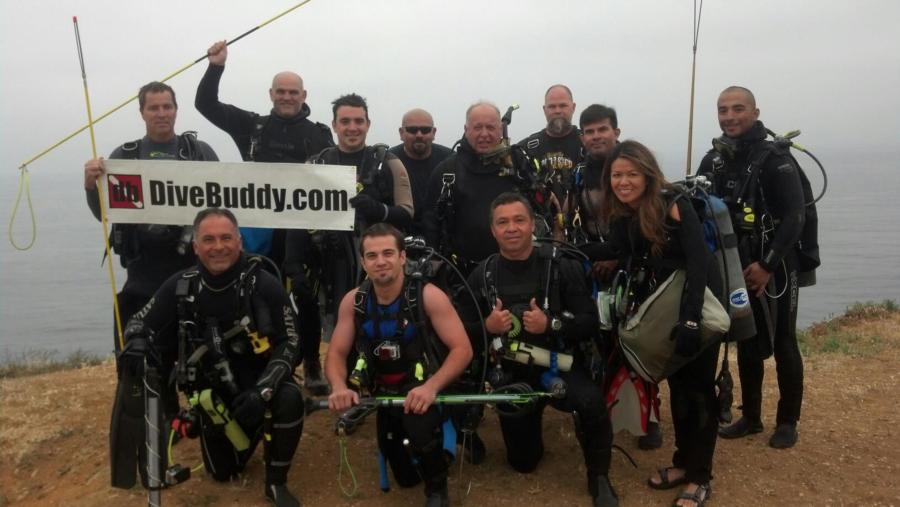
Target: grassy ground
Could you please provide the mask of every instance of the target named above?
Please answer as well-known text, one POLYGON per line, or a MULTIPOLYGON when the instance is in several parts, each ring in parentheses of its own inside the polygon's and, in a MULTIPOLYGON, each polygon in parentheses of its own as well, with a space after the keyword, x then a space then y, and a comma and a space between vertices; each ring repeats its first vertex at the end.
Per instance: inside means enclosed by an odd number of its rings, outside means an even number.
MULTIPOLYGON (((900 416, 896 403, 900 396, 900 312, 894 302, 854 305, 843 315, 810 327, 801 336, 805 358, 805 391, 799 443, 790 450, 774 450, 766 444, 771 433, 778 396, 773 361, 767 361, 763 395, 764 433, 737 440, 718 440, 714 462, 714 492, 707 507, 755 505, 878 506, 900 505, 900 453, 894 428, 900 416)), ((107 440, 115 377, 113 361, 106 360, 97 365, 22 376, 43 367, 23 367, 0 378, 0 505, 71 506, 146 505, 146 493, 138 488, 126 491, 110 488, 107 440)), ((488 446, 487 462, 478 466, 467 464, 460 475, 455 466, 451 479, 452 505, 531 506, 587 506, 591 501, 584 488, 585 472, 569 414, 548 409, 544 418, 545 457, 534 474, 517 474, 506 463, 497 418, 489 411, 480 431, 488 446)), ((289 477, 289 486, 303 498, 305 506, 358 506, 390 507, 422 504, 421 488, 379 492, 375 456, 374 424, 365 424, 347 441, 348 455, 359 482, 359 493, 350 500, 339 492, 337 475, 340 464, 333 415, 323 412, 309 415, 289 477)), ((677 491, 652 491, 644 485, 647 477, 658 467, 668 464, 674 445, 666 388, 662 385, 664 447, 655 451, 639 451, 634 437, 623 432, 616 435, 616 442, 637 460, 635 469, 618 452, 614 453, 610 476, 624 506, 668 506, 677 491)), ((214 483, 200 470, 187 482, 164 492, 164 505, 266 505, 262 496, 264 467, 258 450, 240 480, 225 484, 214 483)), ((200 462, 199 443, 185 440, 175 448, 176 461, 191 466, 200 462)), ((94 360, 75 357, 67 364, 84 365, 94 360)), ((740 386, 735 386, 736 405, 740 404, 740 386)), ((731 356, 732 372, 738 368, 731 356)))

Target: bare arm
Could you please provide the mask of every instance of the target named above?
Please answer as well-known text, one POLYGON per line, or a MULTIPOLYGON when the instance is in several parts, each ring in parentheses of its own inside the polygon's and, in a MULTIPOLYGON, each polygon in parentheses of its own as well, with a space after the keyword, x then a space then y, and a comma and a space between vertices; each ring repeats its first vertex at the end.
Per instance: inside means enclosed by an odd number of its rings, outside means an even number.
POLYGON ((404 402, 404 411, 419 414, 425 413, 433 403, 438 393, 460 375, 461 375, 472 360, 473 352, 464 327, 455 309, 446 294, 432 284, 427 284, 424 288, 423 298, 425 312, 437 336, 449 348, 449 354, 440 367, 425 383, 409 391, 404 402))
POLYGON ((333 391, 329 398, 329 408, 338 411, 346 410, 359 402, 359 395, 348 388, 346 383, 347 373, 346 360, 355 342, 354 303, 356 288, 344 296, 339 307, 337 321, 329 346, 325 362, 325 373, 333 391))

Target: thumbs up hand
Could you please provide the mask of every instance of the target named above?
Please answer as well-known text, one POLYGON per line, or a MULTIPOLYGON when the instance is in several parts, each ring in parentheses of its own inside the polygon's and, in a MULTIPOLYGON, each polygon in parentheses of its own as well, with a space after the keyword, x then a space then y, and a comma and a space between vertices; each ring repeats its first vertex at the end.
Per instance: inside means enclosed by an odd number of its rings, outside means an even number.
POLYGON ((490 314, 485 321, 485 327, 488 332, 494 335, 504 334, 510 330, 512 326, 512 318, 508 310, 503 309, 502 302, 498 297, 490 314))
POLYGON ((547 332, 549 321, 548 317, 537 304, 535 299, 532 298, 529 305, 530 309, 525 311, 523 314, 523 325, 526 331, 532 334, 543 334, 547 332))

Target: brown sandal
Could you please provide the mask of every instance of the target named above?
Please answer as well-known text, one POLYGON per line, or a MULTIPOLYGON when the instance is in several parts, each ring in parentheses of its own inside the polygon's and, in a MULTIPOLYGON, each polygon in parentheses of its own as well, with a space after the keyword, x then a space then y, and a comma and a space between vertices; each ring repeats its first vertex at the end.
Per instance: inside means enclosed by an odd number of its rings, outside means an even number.
POLYGON ((680 500, 686 500, 693 501, 696 507, 703 507, 706 501, 711 495, 711 487, 709 483, 700 484, 694 493, 688 493, 685 491, 680 492, 672 502, 672 507, 681 507, 676 503, 680 500))

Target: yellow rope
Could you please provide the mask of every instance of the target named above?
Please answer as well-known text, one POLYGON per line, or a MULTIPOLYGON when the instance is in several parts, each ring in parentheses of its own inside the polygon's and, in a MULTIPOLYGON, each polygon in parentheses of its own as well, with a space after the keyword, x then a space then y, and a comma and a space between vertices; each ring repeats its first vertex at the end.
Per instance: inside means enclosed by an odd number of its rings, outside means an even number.
MULTIPOLYGON (((174 466, 173 453, 175 430, 171 429, 169 433, 169 436, 167 448, 167 457, 168 467, 174 466)), ((204 464, 201 462, 191 469, 191 474, 195 473, 204 468, 204 464)))
POLYGON ((26 165, 20 166, 20 172, 18 189, 13 211, 8 226, 8 237, 9 241, 14 248, 20 251, 25 251, 31 248, 34 244, 36 240, 36 224, 30 190, 30 178, 26 165), (23 187, 25 191, 27 198, 29 213, 31 220, 31 239, 29 243, 23 247, 17 244, 14 239, 13 228, 23 191, 23 187))
POLYGON ((349 461, 345 436, 339 436, 339 447, 340 463, 338 475, 338 484, 341 491, 347 498, 351 498, 355 496, 358 490, 358 483, 349 461), (346 468, 350 479, 350 485, 344 486, 343 473, 344 468, 346 468))

